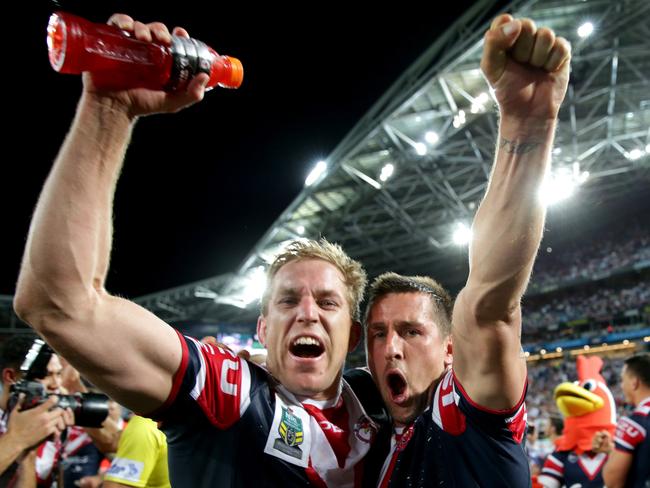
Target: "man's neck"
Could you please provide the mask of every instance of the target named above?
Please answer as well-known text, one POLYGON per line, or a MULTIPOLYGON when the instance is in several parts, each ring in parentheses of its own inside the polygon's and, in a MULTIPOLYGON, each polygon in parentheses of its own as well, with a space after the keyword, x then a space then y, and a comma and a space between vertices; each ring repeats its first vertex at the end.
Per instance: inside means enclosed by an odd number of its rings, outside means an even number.
POLYGON ((649 398, 650 398, 650 388, 642 388, 644 389, 639 389, 636 393, 635 391, 634 406, 636 407, 640 405, 643 401, 649 398))

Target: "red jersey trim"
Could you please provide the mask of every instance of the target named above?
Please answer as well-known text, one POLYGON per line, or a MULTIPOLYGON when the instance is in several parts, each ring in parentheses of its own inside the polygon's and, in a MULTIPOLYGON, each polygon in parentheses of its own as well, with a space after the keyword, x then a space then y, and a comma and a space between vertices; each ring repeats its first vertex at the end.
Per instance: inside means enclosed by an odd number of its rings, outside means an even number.
POLYGON ((460 382, 452 368, 452 373, 455 385, 461 392, 463 396, 470 404, 473 407, 484 412, 495 415, 503 415, 510 416, 515 414, 521 407, 525 400, 527 388, 527 377, 524 383, 521 396, 516 405, 510 408, 500 410, 487 408, 473 401, 460 382))
POLYGON ((182 350, 182 356, 181 361, 177 370, 173 376, 172 383, 172 387, 168 396, 164 403, 159 407, 153 411, 145 414, 140 414, 141 416, 151 418, 157 418, 168 409, 171 404, 175 401, 181 386, 189 360, 189 353, 186 342, 181 333, 177 330, 175 330, 180 342, 182 350))

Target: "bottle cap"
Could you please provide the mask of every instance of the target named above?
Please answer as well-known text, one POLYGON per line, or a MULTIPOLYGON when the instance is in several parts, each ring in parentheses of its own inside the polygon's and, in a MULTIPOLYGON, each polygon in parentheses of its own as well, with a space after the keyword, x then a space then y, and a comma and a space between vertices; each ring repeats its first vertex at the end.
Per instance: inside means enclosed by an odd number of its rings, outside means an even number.
POLYGON ((224 56, 225 60, 229 63, 230 69, 230 79, 226 81, 219 83, 220 86, 227 88, 239 88, 243 81, 243 74, 244 76, 243 66, 240 60, 236 58, 228 56, 224 56))

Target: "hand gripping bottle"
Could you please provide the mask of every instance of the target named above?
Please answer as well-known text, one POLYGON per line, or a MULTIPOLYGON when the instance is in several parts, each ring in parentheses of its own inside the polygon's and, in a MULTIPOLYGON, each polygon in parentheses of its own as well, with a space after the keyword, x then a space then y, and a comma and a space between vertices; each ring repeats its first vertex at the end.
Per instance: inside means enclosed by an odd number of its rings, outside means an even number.
POLYGON ((207 89, 217 86, 228 88, 239 88, 243 79, 243 66, 237 58, 219 55, 211 48, 202 42, 195 39, 173 36, 171 46, 142 41, 134 38, 130 33, 110 25, 93 23, 68 13, 56 12, 49 19, 47 40, 50 63, 55 70, 62 73, 79 74, 85 71, 93 72, 93 82, 101 88, 112 89, 144 88, 169 91, 184 89, 193 76, 202 72, 210 76, 207 89))

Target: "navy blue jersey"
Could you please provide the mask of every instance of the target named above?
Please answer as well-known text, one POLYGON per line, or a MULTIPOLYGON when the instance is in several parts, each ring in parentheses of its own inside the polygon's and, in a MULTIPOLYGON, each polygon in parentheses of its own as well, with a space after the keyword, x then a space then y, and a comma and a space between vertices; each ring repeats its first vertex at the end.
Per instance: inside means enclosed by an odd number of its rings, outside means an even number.
POLYGON ((558 488, 562 486, 572 487, 577 485, 582 488, 604 488, 604 483, 602 475, 602 470, 606 462, 608 455, 604 453, 597 453, 586 452, 579 455, 572 451, 555 451, 546 458, 541 474, 537 479, 546 488, 558 488))
POLYGON ((650 397, 643 400, 639 403, 630 417, 623 417, 619 419, 616 430, 615 439, 615 448, 626 453, 633 455, 633 462, 628 475, 625 486, 627 488, 646 488, 650 483, 650 397))
MULTIPOLYGON (((524 401, 525 393, 516 406, 506 411, 487 410, 473 403, 450 370, 438 384, 430 406, 401 435, 393 434, 391 441, 391 452, 386 459, 378 481, 380 486, 407 487, 508 488, 525 488, 531 486, 531 479, 523 442, 526 425, 526 411, 524 401)), ((381 448, 377 442, 377 449, 381 448)))
POLYGON ((154 416, 163 420, 162 429, 167 436, 170 479, 172 486, 212 487, 331 486, 352 488, 359 485, 362 473, 362 459, 368 451, 378 427, 367 414, 350 386, 344 380, 339 396, 330 402, 300 401, 274 380, 266 370, 241 359, 229 351, 181 336, 183 352, 181 365, 176 375, 169 399, 154 416))

